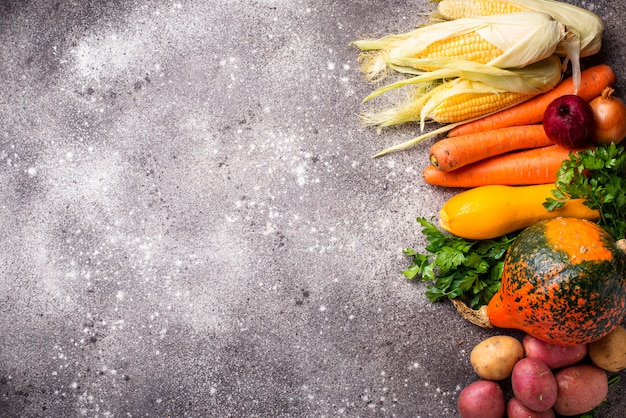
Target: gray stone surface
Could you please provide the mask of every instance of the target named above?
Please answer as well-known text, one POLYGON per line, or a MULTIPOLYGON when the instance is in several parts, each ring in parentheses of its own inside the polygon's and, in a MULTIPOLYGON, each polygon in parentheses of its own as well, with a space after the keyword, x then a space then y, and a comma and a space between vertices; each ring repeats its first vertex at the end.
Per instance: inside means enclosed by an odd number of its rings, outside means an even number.
MULTIPOLYGON (((379 159, 369 158, 374 152, 417 134, 413 125, 378 133, 360 125, 356 116, 362 98, 372 89, 362 81, 350 42, 362 36, 409 30, 431 6, 424 0, 402 1, 161 1, 7 1, 0 2, 0 168, 0 416, 9 417, 395 416, 402 417, 454 417, 459 389, 475 379, 469 364, 469 351, 476 342, 492 333, 465 323, 448 303, 432 304, 423 295, 425 284, 406 281, 400 273, 407 263, 402 248, 424 246, 416 216, 432 217, 451 192, 426 186, 419 176, 427 161, 427 145, 379 159)), ((626 78, 624 63, 623 2, 579 2, 594 9, 607 23, 604 51, 590 61, 612 63, 619 77, 618 94, 626 78)), ((623 383, 611 390, 611 404, 599 416, 617 418, 626 407, 623 383)))

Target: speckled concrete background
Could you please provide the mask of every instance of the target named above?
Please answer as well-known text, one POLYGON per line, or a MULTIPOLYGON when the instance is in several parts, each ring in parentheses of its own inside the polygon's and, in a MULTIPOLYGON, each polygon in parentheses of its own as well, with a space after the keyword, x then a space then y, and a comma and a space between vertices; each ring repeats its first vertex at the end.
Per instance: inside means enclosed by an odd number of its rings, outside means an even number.
MULTIPOLYGON (((432 304, 423 295, 425 284, 407 282, 399 273, 407 264, 402 248, 424 246, 415 217, 434 215, 451 192, 427 187, 419 177, 426 163, 426 147, 373 160, 370 154, 415 135, 413 125, 378 134, 357 121, 360 100, 370 91, 358 71, 355 52, 347 43, 364 35, 408 30, 432 7, 425 1, 164 1, 64 1, 0 1, 0 167, 0 417, 364 416, 453 417, 460 388, 475 379, 468 361, 470 347, 490 333, 463 322, 448 303, 432 304)), ((607 21, 604 51, 592 60, 611 63, 624 84, 623 2, 584 2, 607 21)), ((618 417, 626 408, 623 384, 611 390, 611 403, 599 416, 618 417)))

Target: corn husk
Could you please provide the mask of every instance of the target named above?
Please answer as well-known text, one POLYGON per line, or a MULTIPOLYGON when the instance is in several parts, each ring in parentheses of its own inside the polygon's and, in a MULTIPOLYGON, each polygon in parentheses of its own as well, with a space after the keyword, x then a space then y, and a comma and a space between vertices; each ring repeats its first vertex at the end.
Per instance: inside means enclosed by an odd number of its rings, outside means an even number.
MULTIPOLYGON (((365 40, 352 42, 360 49, 368 52, 360 57, 363 71, 368 79, 375 80, 391 66, 396 68, 409 65, 408 61, 435 42, 473 32, 477 32, 485 39, 502 50, 502 54, 486 64, 498 68, 513 68, 527 66, 551 56, 566 34, 565 27, 546 13, 534 12, 521 12, 508 14, 459 19, 422 26, 406 34, 392 35, 375 40, 365 40)), ((452 61, 447 58, 429 60, 436 66, 444 67, 452 61)))
MULTIPOLYGON (((450 61, 445 64, 446 68, 429 72, 416 72, 416 77, 406 78, 381 87, 375 90, 364 99, 365 102, 391 90, 408 85, 446 79, 459 78, 479 82, 499 90, 527 94, 539 94, 552 89, 561 78, 561 61, 557 55, 551 55, 550 57, 521 68, 498 68, 483 64, 453 59, 445 60, 438 60, 438 62, 450 61)), ((406 59, 406 63, 410 63, 412 59, 406 59)), ((429 62, 421 58, 419 62, 429 62)), ((405 69, 408 67, 400 67, 405 69)))

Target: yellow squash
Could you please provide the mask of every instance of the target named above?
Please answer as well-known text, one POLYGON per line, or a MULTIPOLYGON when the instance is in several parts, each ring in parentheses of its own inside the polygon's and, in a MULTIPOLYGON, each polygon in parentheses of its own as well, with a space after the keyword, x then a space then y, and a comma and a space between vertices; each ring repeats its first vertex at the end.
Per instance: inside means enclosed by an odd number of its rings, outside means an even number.
POLYGON ((551 190, 555 188, 554 184, 519 186, 489 185, 473 188, 459 193, 448 200, 441 209, 439 215, 440 227, 445 230, 459 237, 476 240, 494 238, 523 229, 545 219, 555 218, 559 216, 585 219, 593 221, 599 219, 599 212, 584 205, 583 199, 574 199, 569 201, 561 208, 549 211, 542 205, 548 197, 552 197, 551 190))

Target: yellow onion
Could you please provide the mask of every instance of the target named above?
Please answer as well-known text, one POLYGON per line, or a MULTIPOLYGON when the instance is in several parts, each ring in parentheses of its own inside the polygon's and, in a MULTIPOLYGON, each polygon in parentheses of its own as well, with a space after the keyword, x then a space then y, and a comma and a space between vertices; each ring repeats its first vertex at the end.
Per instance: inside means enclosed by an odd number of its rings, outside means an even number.
POLYGON ((594 115, 596 126, 592 134, 592 139, 596 144, 620 143, 626 136, 626 105, 620 98, 613 96, 614 91, 611 87, 607 87, 600 96, 595 98, 590 102, 594 115))

